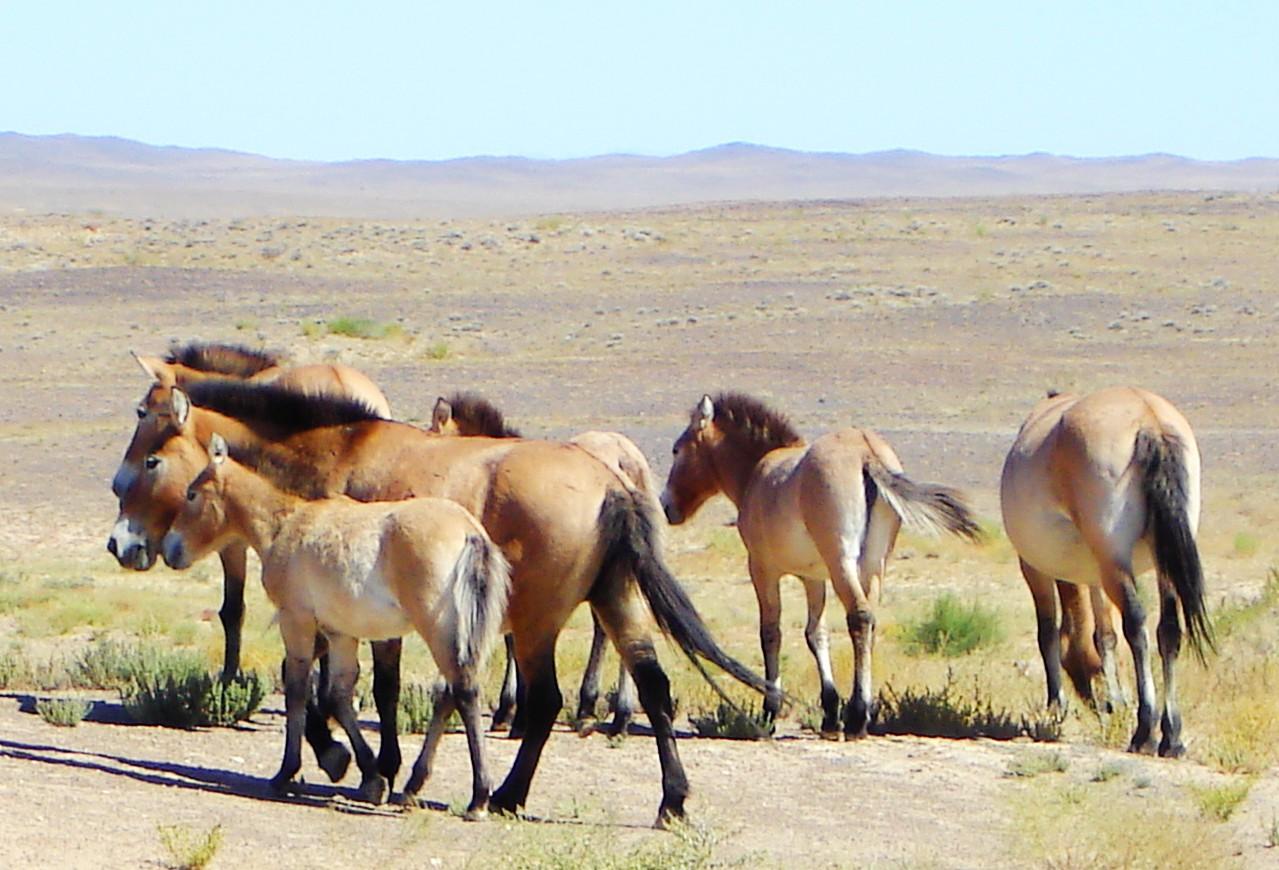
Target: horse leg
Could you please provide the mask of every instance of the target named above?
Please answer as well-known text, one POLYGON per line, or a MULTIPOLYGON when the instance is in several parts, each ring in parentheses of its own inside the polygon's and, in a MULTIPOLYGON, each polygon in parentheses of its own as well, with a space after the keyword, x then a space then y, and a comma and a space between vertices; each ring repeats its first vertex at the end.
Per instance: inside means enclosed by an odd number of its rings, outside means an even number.
POLYGON ((331 714, 328 648, 327 641, 323 634, 317 634, 314 639, 313 655, 319 662, 318 672, 315 676, 313 688, 309 680, 305 723, 305 736, 315 755, 317 762, 332 782, 339 782, 348 770, 351 759, 350 753, 345 746, 333 739, 328 720, 331 714))
POLYGON ((766 688, 764 703, 764 712, 769 721, 775 720, 780 712, 781 700, 781 686, 779 657, 781 638, 780 616, 781 608, 779 587, 780 575, 760 563, 758 559, 748 558, 748 565, 757 600, 760 618, 760 642, 764 660, 766 688))
POLYGON ((591 648, 579 691, 579 701, 576 716, 580 723, 579 730, 584 730, 586 721, 595 719, 599 693, 600 671, 607 638, 597 617, 592 609, 593 633, 591 648))
POLYGON ((331 677, 330 698, 334 714, 345 731, 355 754, 355 759, 363 777, 358 792, 359 798, 373 804, 384 803, 389 787, 388 780, 379 773, 377 759, 361 733, 354 705, 354 689, 359 674, 358 651, 358 639, 343 635, 330 635, 329 642, 331 677))
POLYGON ((448 718, 457 708, 451 688, 446 686, 435 702, 431 719, 423 745, 404 789, 404 797, 406 804, 419 804, 418 795, 431 774, 434 758, 448 718))
POLYGON ((517 679, 513 637, 509 633, 504 636, 506 655, 506 664, 497 707, 493 714, 490 727, 490 731, 502 731, 510 728, 512 719, 516 711, 516 689, 517 679))
POLYGON ((824 613, 826 602, 826 578, 816 578, 802 577, 808 607, 805 637, 809 650, 816 661, 821 683, 821 701, 823 716, 820 730, 821 736, 827 739, 836 739, 839 735, 839 696, 834 682, 829 649, 829 633, 824 621, 824 613))
POLYGON ((372 689, 379 720, 379 736, 378 771, 386 780, 389 787, 394 781, 402 762, 397 719, 400 690, 400 665, 403 640, 396 638, 371 643, 373 679, 372 689))
POLYGON ((1162 737, 1158 747, 1158 754, 1162 757, 1181 757, 1186 752, 1180 737, 1182 724, 1176 698, 1175 665, 1181 647, 1181 628, 1178 616, 1177 596, 1174 587, 1168 579, 1161 575, 1159 579, 1160 615, 1157 631, 1157 641, 1162 663, 1164 687, 1164 706, 1161 723, 1162 737))
POLYGON ((464 817, 468 820, 477 820, 486 816, 491 787, 491 783, 487 770, 484 748, 484 736, 481 719, 478 691, 473 676, 464 674, 453 682, 451 691, 465 728, 473 776, 473 794, 464 817))
POLYGON ((1019 560, 1021 571, 1033 599, 1037 620, 1038 645, 1044 665, 1047 685, 1047 706, 1051 708, 1063 706, 1065 700, 1062 692, 1061 671, 1061 642, 1058 622, 1059 618, 1057 592, 1057 586, 1054 579, 1032 567, 1023 560, 1019 560))
POLYGON ((247 567, 247 546, 237 543, 228 546, 219 552, 224 574, 224 598, 218 615, 224 630, 224 664, 221 678, 224 683, 229 682, 240 671, 242 633, 245 607, 244 598, 247 567))
POLYGON ((1111 606, 1102 589, 1096 586, 1089 588, 1095 627, 1094 641, 1100 658, 1102 672, 1106 688, 1106 699, 1100 706, 1105 713, 1113 713, 1117 707, 1126 703, 1123 687, 1119 679, 1116 654, 1117 648, 1117 633, 1115 629, 1111 606))
POLYGON ((1129 569, 1113 563, 1103 567, 1102 574, 1106 592, 1121 610, 1123 631, 1134 660, 1138 708, 1136 729, 1128 747, 1129 752, 1152 754, 1155 749, 1153 733, 1155 705, 1154 683, 1149 652, 1144 609, 1138 597, 1135 582, 1129 569))
POLYGON ((854 651, 854 676, 851 696, 845 710, 844 732, 846 739, 856 739, 866 736, 871 716, 873 701, 871 664, 875 623, 874 613, 860 577, 858 554, 845 544, 841 543, 837 552, 829 554, 827 561, 833 587, 846 611, 846 622, 854 651))
POLYGON ((315 620, 283 611, 280 617, 280 628, 285 647, 284 674, 286 710, 286 725, 284 753, 280 768, 269 782, 271 790, 278 794, 288 791, 292 780, 301 767, 301 744, 304 727, 316 628, 315 620))
POLYGON ((562 707, 562 697, 556 677, 554 656, 556 635, 541 639, 540 643, 532 639, 516 636, 517 669, 526 685, 519 699, 519 707, 526 717, 526 728, 512 767, 502 784, 492 795, 489 805, 494 809, 512 814, 525 805, 532 779, 555 720, 562 707))
POLYGON ((624 658, 619 663, 613 718, 608 729, 608 735, 612 737, 626 734, 634 716, 634 712, 638 701, 635 683, 628 670, 624 658))

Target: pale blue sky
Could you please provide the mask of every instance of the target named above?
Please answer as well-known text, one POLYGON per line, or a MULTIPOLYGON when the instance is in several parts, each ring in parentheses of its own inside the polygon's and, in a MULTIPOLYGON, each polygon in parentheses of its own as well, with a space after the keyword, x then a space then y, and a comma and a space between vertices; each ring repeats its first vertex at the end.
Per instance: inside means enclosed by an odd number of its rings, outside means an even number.
POLYGON ((1103 156, 1163 151, 1212 160, 1279 154, 1279 2, 1036 2, 693 2, 398 2, 331 3, 0 0, 0 130, 121 136, 156 144, 223 147, 281 157, 330 160, 357 158, 437 159, 483 154, 571 157, 618 152, 665 155, 737 140, 807 150, 859 152, 904 147, 946 154, 1052 153, 1103 156))

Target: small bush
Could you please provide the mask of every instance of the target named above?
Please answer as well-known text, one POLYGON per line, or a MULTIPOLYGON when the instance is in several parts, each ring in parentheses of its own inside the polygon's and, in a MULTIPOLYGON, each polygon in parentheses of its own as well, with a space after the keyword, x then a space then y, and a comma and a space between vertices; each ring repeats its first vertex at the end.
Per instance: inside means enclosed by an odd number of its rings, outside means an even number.
POLYGON ((1016 716, 1006 709, 997 709, 975 681, 971 697, 962 697, 951 673, 940 689, 925 688, 919 691, 910 687, 899 694, 887 683, 878 694, 876 719, 870 728, 874 733, 959 738, 983 737, 1006 740, 1027 735, 1036 741, 1051 742, 1059 739, 1061 731, 1061 714, 1044 713, 1033 716, 1016 716))
POLYGON ((1034 752, 1017 756, 1010 762, 1006 771, 1007 776, 1023 778, 1029 778, 1045 773, 1065 773, 1069 767, 1069 761, 1059 752, 1034 752))
POLYGON ((1250 777, 1240 781, 1214 786, 1198 787, 1192 786, 1190 789, 1202 816, 1207 819, 1222 822, 1227 821, 1246 798, 1254 782, 1250 777))
POLYGON ((199 656, 189 653, 147 650, 141 657, 131 678, 120 690, 125 710, 138 723, 183 728, 233 724, 248 718, 259 706, 266 692, 266 684, 256 672, 240 674, 225 684, 216 676, 209 673, 204 662, 199 656))
POLYGON ((138 645, 107 639, 102 639, 94 642, 74 659, 69 669, 70 680, 75 688, 108 689, 118 689, 130 682, 138 672, 145 658, 143 651, 138 645))
POLYGON ((981 647, 992 645, 1002 639, 1003 634, 998 615, 995 611, 975 601, 967 605, 962 604, 957 597, 947 593, 935 600, 930 614, 922 620, 904 625, 902 631, 906 651, 915 654, 925 653, 946 656, 962 655, 981 647))
POLYGON ((1266 580, 1258 597, 1241 603, 1225 604, 1215 610, 1213 618, 1214 632, 1223 639, 1271 615, 1274 611, 1279 610, 1279 568, 1271 568, 1268 572, 1266 580))
POLYGON ((170 859, 168 865, 179 870, 201 870, 211 863, 221 845, 223 837, 221 825, 215 825, 207 832, 199 833, 183 825, 159 825, 157 829, 161 843, 170 859))
POLYGON ((36 711, 40 718, 49 724, 62 727, 74 727, 86 717, 92 708, 92 702, 81 699, 71 698, 49 698, 36 700, 36 711))
POLYGON ((433 361, 442 361, 448 359, 451 354, 450 346, 445 342, 441 340, 435 342, 427 347, 423 353, 424 358, 433 361))
MULTIPOLYGON (((400 695, 398 711, 397 726, 399 734, 425 734, 434 714, 438 696, 436 688, 420 683, 410 683, 403 687, 400 695)), ((461 718, 455 710, 446 721, 446 730, 462 729, 461 718)))
POLYGON ((399 337, 404 334, 403 328, 397 324, 383 324, 373 320, 364 318, 340 317, 329 321, 326 325, 328 334, 367 340, 374 340, 399 337))
POLYGON ((772 723, 767 720, 760 705, 754 704, 739 706, 721 700, 713 712, 690 713, 689 721, 699 736, 743 740, 758 740, 767 738, 772 732, 772 723))
POLYGON ((0 689, 23 688, 30 687, 34 679, 34 670, 30 662, 17 645, 14 645, 0 654, 0 689))
POLYGON ((1124 770, 1123 766, 1114 762, 1104 762, 1092 776, 1090 781, 1096 783, 1102 783, 1107 782, 1120 776, 1124 770))
POLYGON ((1239 532, 1234 536, 1233 543, 1233 554, 1238 557, 1246 558, 1255 555, 1259 548, 1259 541, 1255 535, 1247 532, 1239 532))

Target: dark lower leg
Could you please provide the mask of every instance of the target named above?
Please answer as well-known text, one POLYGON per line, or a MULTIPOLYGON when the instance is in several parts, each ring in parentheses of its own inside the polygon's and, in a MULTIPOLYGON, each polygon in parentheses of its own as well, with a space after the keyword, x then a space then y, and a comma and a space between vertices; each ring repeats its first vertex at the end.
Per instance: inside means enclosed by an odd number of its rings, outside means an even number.
POLYGON ((1052 707, 1061 705, 1064 700, 1062 696, 1060 632, 1055 618, 1041 616, 1038 620, 1037 630, 1038 634, 1038 644, 1045 670, 1047 690, 1047 706, 1052 707))
POLYGON ((224 632, 224 664, 221 678, 224 683, 230 680, 240 671, 242 629, 245 609, 244 596, 247 567, 247 549, 242 545, 233 545, 219 552, 224 574, 224 596, 219 616, 224 632))
POLYGON ((492 715, 491 730, 500 731, 510 727, 516 709, 517 695, 516 683, 517 684, 516 666, 513 637, 508 633, 504 638, 506 654, 506 664, 503 681, 500 689, 498 706, 492 715))
POLYGON ((346 747, 334 739, 329 728, 329 720, 332 715, 328 649, 323 635, 316 635, 314 643, 314 654, 318 660, 318 673, 313 674, 309 682, 306 711, 305 736, 315 755, 317 762, 332 782, 341 781, 349 767, 351 756, 346 747))
POLYGON ((505 780, 493 795, 489 805, 496 809, 512 813, 525 804, 534 773, 556 717, 561 709, 563 700, 555 677, 553 653, 548 655, 526 674, 524 667, 518 669, 528 684, 521 696, 519 708, 526 713, 527 725, 513 765, 505 780))
POLYGON ((472 820, 480 818, 486 813, 491 789, 491 784, 487 770, 484 749, 484 737, 480 715, 477 690, 471 680, 463 679, 454 684, 452 691, 465 728, 473 776, 473 794, 466 813, 466 818, 472 820))
POLYGON ((1137 595, 1134 583, 1129 577, 1122 586, 1121 607, 1123 631, 1133 656, 1135 666, 1138 708, 1136 729, 1128 748, 1130 752, 1150 753, 1154 751, 1153 729, 1154 725, 1154 691, 1145 623, 1145 613, 1137 595))
POLYGON ((285 748, 280 768, 270 781, 270 788, 279 794, 287 791, 292 780, 301 767, 301 740, 304 727, 311 661, 309 656, 290 656, 285 659, 284 666, 286 717, 285 748))
POLYGON ((372 689, 379 718, 379 733, 380 743, 377 763, 378 771, 392 785, 402 762, 401 750, 399 746, 397 716, 400 691, 400 664, 402 648, 402 642, 399 638, 371 643, 373 667, 372 689))
POLYGON ((875 616, 867 609, 848 613, 847 622, 854 651, 854 681, 852 693, 846 711, 844 731, 847 738, 858 738, 866 736, 873 711, 872 702, 871 662, 875 616))
POLYGON ((1165 757, 1181 757, 1186 751, 1180 737, 1182 723, 1177 703, 1175 677, 1175 665, 1181 647, 1181 628, 1178 617, 1176 597, 1172 592, 1161 588, 1161 613, 1156 635, 1163 669, 1164 687, 1164 704, 1161 724, 1162 736, 1158 749, 1159 755, 1165 757))
POLYGON ((593 633, 591 648, 579 691, 579 701, 576 715, 579 720, 596 719, 596 710, 599 696, 600 672, 607 638, 597 616, 592 611, 593 633))
POLYGON ((689 792, 688 780, 677 751, 672 722, 673 712, 669 681, 650 649, 633 659, 632 668, 641 704, 652 725, 656 739, 662 775, 663 796, 657 819, 657 826, 663 826, 672 819, 682 819, 685 815, 685 802, 689 792))
POLYGON ((637 701, 635 684, 623 661, 619 664, 617 686, 614 702, 614 715, 608 730, 610 737, 625 734, 633 719, 637 701))
POLYGON ((406 802, 412 802, 418 795, 431 774, 434 758, 448 718, 456 708, 452 690, 446 687, 436 701, 424 743, 404 790, 406 802))

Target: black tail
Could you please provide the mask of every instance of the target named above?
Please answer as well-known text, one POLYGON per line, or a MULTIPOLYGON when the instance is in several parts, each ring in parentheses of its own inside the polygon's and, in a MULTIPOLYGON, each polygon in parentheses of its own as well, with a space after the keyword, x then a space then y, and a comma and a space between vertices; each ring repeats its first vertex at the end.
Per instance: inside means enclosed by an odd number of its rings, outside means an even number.
POLYGON ((661 630, 669 635, 705 676, 698 655, 714 664, 742 683, 762 693, 765 689, 765 680, 723 651, 714 639, 682 587, 666 566, 655 545, 658 535, 652 507, 624 492, 614 491, 607 495, 600 512, 599 523, 607 548, 596 589, 608 588, 628 577, 634 577, 661 630))
POLYGON ((1204 578, 1196 543, 1187 512, 1188 496, 1188 473, 1182 458, 1186 447, 1179 437, 1169 434, 1160 435, 1143 430, 1138 433, 1134 453, 1134 461, 1140 468, 1149 511, 1155 561, 1159 574, 1171 581, 1179 600, 1190 647, 1202 662, 1206 651, 1215 648, 1204 596, 1204 578))

